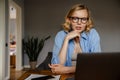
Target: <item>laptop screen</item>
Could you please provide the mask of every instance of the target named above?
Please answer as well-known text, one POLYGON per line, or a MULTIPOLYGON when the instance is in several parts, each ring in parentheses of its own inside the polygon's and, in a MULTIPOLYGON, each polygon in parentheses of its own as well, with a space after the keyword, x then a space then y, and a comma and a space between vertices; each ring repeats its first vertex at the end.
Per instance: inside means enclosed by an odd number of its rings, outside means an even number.
POLYGON ((77 57, 77 63, 76 67, 75 80, 120 80, 120 53, 98 53, 86 54, 82 53, 84 54, 78 54, 77 57))

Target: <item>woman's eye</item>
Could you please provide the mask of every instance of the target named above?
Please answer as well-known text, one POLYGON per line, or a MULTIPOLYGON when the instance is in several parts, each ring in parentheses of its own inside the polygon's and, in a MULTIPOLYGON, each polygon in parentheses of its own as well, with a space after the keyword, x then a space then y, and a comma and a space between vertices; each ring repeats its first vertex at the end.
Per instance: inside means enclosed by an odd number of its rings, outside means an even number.
POLYGON ((86 18, 80 18, 85 21, 88 19, 86 18))
POLYGON ((77 19, 77 17, 73 17, 73 19, 77 19))
POLYGON ((78 20, 78 18, 74 17, 73 20, 78 20))

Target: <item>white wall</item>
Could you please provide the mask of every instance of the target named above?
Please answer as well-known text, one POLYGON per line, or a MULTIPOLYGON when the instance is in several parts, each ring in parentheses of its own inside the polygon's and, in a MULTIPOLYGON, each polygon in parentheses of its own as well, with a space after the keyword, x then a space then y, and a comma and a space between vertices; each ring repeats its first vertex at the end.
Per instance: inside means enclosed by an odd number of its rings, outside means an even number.
POLYGON ((0 65, 1 63, 0 68, 0 80, 4 80, 5 78, 5 74, 6 76, 5 71, 6 73, 5 66, 5 36, 6 36, 5 32, 6 24, 5 19, 6 21, 5 16, 5 7, 6 1, 4 0, 0 0, 0 12, 1 10, 0 17, 0 65))
MULTIPOLYGON (((120 45, 119 40, 120 42, 120 35, 119 37, 120 31, 120 26, 119 28, 120 22, 120 1, 118 0, 26 0, 24 1, 25 9, 25 36, 31 35, 31 36, 33 35, 41 37, 48 35, 51 35, 51 39, 48 40, 45 45, 44 48, 41 53, 39 57, 38 63, 40 63, 44 60, 46 56, 49 51, 52 51, 54 40, 54 38, 57 32, 61 29, 61 25, 64 21, 64 18, 67 12, 71 6, 77 3, 82 3, 87 5, 90 9, 95 23, 95 27, 98 31, 100 35, 101 39, 101 43, 102 51, 105 52, 120 52, 120 45)), ((27 57, 25 54, 24 59, 25 59, 24 62, 25 65, 28 64, 28 58, 25 57, 27 57)))
POLYGON ((118 0, 94 0, 90 1, 86 0, 80 0, 82 1, 90 7, 93 18, 94 18, 95 26, 99 32, 100 34, 101 39, 101 43, 102 51, 105 52, 120 52, 120 45, 119 40, 120 42, 120 35, 119 37, 120 31, 120 21, 119 23, 120 19, 120 1, 118 0))

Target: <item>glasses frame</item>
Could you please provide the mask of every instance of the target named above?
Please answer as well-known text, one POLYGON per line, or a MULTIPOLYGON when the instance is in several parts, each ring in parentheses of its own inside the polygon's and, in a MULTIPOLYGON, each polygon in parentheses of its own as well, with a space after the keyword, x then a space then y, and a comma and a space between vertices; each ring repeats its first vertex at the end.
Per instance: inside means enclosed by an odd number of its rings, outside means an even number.
POLYGON ((84 24, 86 24, 88 22, 89 18, 87 17, 88 18, 84 17, 82 18, 76 17, 69 17, 70 21, 71 19, 73 23, 78 23, 79 21, 84 24), (75 18, 76 20, 77 21, 74 20, 75 18))

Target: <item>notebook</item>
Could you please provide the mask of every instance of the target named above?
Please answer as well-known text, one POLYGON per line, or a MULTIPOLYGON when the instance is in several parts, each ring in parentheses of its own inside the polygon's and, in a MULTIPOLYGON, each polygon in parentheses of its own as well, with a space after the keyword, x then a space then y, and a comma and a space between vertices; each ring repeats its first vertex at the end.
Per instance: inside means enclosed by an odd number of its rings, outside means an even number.
POLYGON ((78 54, 77 57, 76 71, 75 74, 75 80, 120 80, 120 52, 118 53, 98 53, 86 54, 88 53, 78 54))

